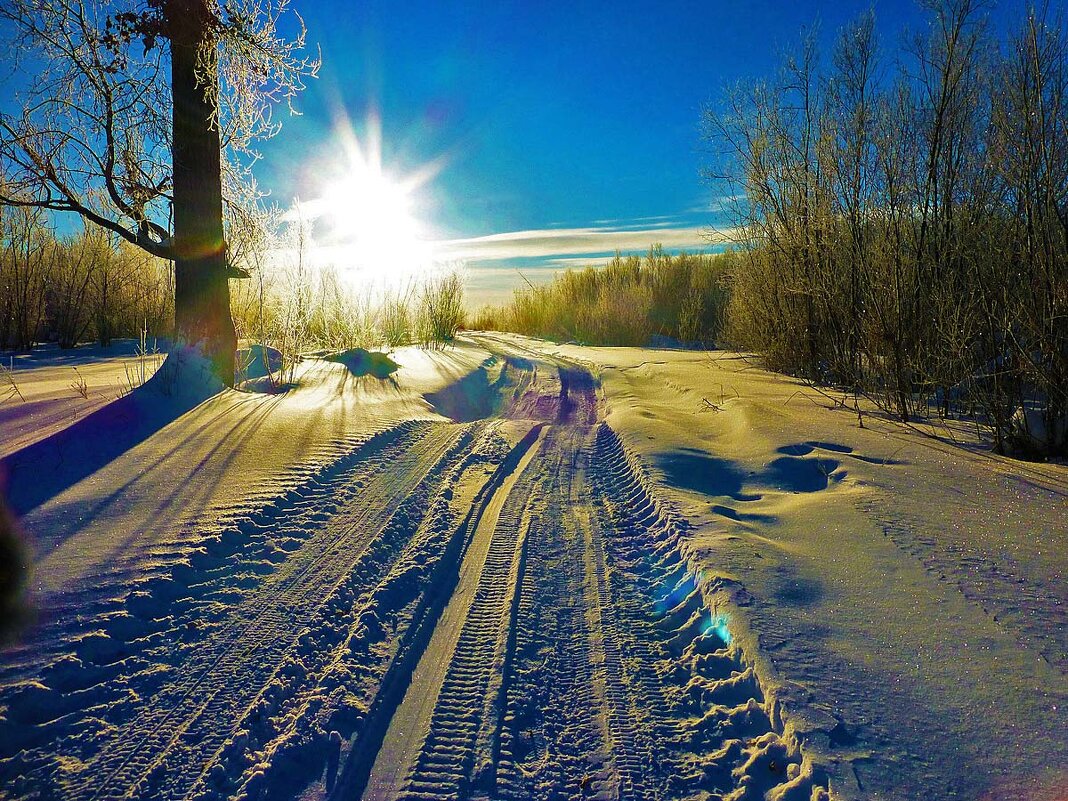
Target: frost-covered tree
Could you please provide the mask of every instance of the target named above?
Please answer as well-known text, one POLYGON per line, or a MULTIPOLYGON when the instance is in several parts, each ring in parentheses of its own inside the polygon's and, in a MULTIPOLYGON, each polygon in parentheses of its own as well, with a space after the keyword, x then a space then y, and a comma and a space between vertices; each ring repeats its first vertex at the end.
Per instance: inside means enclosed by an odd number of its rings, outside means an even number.
POLYGON ((290 101, 319 63, 304 54, 305 32, 299 16, 289 10, 289 0, 0 0, 6 50, 16 67, 15 110, 0 110, 0 204, 74 213, 175 265, 175 320, 178 336, 202 346, 224 383, 233 383, 235 332, 229 306, 228 279, 243 275, 228 259, 223 212, 238 216, 257 196, 249 171, 256 141, 277 131, 270 112, 278 100, 290 101))
POLYGON ((1015 31, 990 26, 984 0, 924 0, 929 22, 894 59, 880 59, 871 13, 842 29, 829 71, 817 71, 809 37, 776 78, 742 85, 705 113, 706 132, 717 156, 709 176, 741 199, 731 206, 745 269, 733 272, 726 332, 733 345, 760 351, 771 366, 872 396, 905 422, 929 415, 965 415, 989 427, 997 451, 1039 456, 1068 454, 1068 20, 1060 10, 1041 8, 1024 12, 1015 31))

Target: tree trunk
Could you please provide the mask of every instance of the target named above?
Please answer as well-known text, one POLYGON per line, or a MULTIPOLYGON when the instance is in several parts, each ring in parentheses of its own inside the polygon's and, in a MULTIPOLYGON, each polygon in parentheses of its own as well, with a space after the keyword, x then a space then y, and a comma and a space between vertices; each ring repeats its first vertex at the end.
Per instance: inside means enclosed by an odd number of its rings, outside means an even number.
POLYGON ((173 106, 173 150, 175 278, 175 323, 178 335, 191 344, 200 344, 206 356, 212 361, 216 375, 229 387, 234 381, 236 334, 231 314, 222 215, 221 146, 217 115, 218 57, 211 27, 211 19, 204 0, 168 0, 166 15, 170 34, 173 106))

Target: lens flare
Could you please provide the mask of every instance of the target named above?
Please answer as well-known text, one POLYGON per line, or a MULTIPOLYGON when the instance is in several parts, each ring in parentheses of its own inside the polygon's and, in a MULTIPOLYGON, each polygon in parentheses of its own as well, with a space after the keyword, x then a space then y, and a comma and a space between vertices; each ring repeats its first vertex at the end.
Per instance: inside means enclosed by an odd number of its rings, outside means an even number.
POLYGON ((710 621, 705 633, 714 633, 725 645, 729 646, 732 640, 732 636, 728 626, 728 616, 724 614, 711 614, 710 621))
POLYGON ((376 112, 369 113, 360 138, 346 113, 336 113, 334 157, 319 170, 317 198, 297 203, 287 217, 290 221, 308 225, 314 233, 313 261, 324 267, 333 267, 358 286, 395 285, 408 281, 434 266, 431 231, 418 215, 419 191, 442 170, 445 158, 435 159, 404 175, 383 165, 381 120, 376 112))

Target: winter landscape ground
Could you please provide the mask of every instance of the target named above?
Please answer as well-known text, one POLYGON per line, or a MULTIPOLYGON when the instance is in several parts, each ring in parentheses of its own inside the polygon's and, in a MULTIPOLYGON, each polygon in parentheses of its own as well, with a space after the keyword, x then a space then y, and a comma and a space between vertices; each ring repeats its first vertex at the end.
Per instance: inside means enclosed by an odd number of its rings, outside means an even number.
MULTIPOLYGON (((925 432, 854 410, 734 353, 560 346, 512 335, 475 333, 442 352, 403 347, 391 355, 399 368, 381 378, 351 363, 306 359, 295 388, 279 395, 220 390, 205 380, 166 381, 166 367, 144 386, 105 404, 70 391, 62 363, 46 355, 15 369, 22 396, 0 403, 0 448, 10 501, 32 556, 35 621, 0 657, 0 796, 7 798, 991 799, 1064 800, 1068 789, 1068 467, 1006 460, 967 443, 967 432, 925 432)), ((123 376, 122 358, 85 368, 101 387, 123 376)))

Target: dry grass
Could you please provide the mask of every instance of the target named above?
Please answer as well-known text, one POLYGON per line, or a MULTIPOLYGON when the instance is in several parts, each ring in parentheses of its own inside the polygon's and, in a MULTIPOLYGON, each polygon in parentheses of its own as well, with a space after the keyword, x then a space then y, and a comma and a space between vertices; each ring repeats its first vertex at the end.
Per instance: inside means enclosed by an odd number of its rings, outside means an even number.
POLYGON ((505 330, 548 339, 603 345, 645 345, 656 334, 688 343, 711 344, 718 339, 728 296, 726 276, 735 259, 732 254, 698 255, 683 253, 671 256, 656 246, 645 256, 615 257, 603 267, 564 272, 549 284, 517 290, 511 303, 499 308, 484 308, 473 322, 473 328, 505 330))

